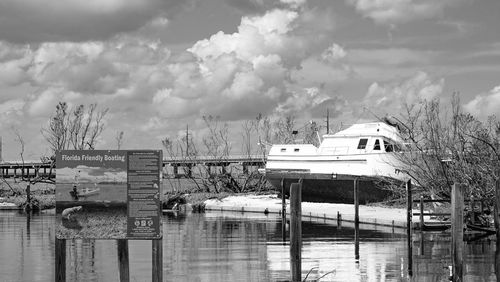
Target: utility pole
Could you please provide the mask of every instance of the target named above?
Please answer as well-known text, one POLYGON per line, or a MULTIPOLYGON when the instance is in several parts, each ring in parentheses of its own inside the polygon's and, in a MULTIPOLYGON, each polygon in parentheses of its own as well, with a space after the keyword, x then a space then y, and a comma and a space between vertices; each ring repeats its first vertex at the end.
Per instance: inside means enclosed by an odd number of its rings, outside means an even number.
POLYGON ((188 125, 186 125, 186 157, 190 156, 189 155, 189 132, 188 125))
POLYGON ((327 130, 326 134, 329 134, 329 109, 327 108, 326 124, 326 128, 327 130))

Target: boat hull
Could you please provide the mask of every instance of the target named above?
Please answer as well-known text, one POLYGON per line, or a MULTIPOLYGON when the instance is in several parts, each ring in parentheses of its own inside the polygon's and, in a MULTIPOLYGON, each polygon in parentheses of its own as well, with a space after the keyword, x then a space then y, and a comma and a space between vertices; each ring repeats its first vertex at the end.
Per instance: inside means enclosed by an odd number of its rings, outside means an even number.
MULTIPOLYGON (((315 202, 344 203, 354 204, 354 179, 329 179, 325 177, 316 177, 313 175, 308 175, 308 177, 300 177, 275 174, 276 175, 265 175, 269 182, 279 191, 281 191, 282 180, 285 188, 285 195, 289 197, 289 188, 292 183, 296 183, 302 178, 302 201, 315 202)), ((380 180, 358 180, 359 203, 364 204, 372 202, 379 202, 384 200, 391 196, 391 191, 384 188, 380 180)))

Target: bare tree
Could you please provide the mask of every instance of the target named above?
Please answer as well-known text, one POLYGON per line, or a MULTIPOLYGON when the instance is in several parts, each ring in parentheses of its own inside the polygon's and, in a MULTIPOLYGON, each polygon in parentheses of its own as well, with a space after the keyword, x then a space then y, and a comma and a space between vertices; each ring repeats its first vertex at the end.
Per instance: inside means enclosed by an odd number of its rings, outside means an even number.
POLYGON ((402 131, 408 147, 405 151, 397 154, 401 169, 414 179, 421 188, 433 195, 449 196, 452 183, 462 183, 468 186, 467 195, 489 199, 494 193, 494 181, 499 177, 496 171, 500 163, 500 156, 498 150, 498 137, 496 133, 499 123, 495 117, 490 117, 488 122, 484 123, 462 110, 458 94, 455 94, 452 99, 451 110, 443 112, 439 100, 425 101, 418 104, 406 106, 406 113, 402 119, 402 131))
POLYGON ((295 117, 293 116, 287 116, 283 118, 281 118, 281 117, 274 121, 273 125, 274 133, 274 143, 289 144, 293 143, 295 139, 294 134, 295 121, 295 117))
POLYGON ((115 137, 116 142, 117 146, 117 150, 120 150, 122 145, 123 145, 124 131, 119 131, 115 137))
POLYGON ((97 103, 91 104, 88 106, 80 105, 73 109, 69 109, 66 102, 59 102, 56 106, 56 110, 55 115, 50 118, 48 128, 42 128, 42 134, 49 143, 54 154, 56 151, 68 149, 82 150, 87 149, 94 149, 98 139, 104 129, 104 119, 109 109, 98 110, 97 103))

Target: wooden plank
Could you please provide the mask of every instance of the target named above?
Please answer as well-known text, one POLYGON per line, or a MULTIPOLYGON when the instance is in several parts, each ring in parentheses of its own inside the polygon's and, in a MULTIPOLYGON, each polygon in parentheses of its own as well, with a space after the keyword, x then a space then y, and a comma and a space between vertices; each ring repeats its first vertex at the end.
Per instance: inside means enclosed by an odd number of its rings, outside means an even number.
MULTIPOLYGON (((423 199, 423 202, 426 203, 442 203, 446 202, 451 203, 451 199, 423 199)), ((417 200, 413 200, 413 203, 419 203, 422 201, 419 199, 417 200)))
POLYGON ((302 239, 301 218, 302 214, 301 209, 301 197, 302 183, 293 183, 290 187, 290 252, 291 274, 293 282, 301 281, 301 257, 302 239))

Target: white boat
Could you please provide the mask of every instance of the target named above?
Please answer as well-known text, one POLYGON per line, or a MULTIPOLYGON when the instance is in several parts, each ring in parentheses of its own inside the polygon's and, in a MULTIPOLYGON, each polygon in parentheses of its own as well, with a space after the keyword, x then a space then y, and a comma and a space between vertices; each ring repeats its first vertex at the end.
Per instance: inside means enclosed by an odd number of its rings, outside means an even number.
POLYGON ((70 191, 69 192, 71 196, 74 200, 78 200, 80 198, 84 198, 92 196, 97 195, 100 193, 100 188, 98 188, 95 184, 94 186, 96 187, 92 188, 86 187, 80 188, 75 191, 74 189, 70 191))
POLYGON ((272 145, 267 160, 265 171, 266 177, 276 188, 281 189, 282 181, 285 187, 303 178, 303 187, 302 194, 303 200, 316 200, 332 202, 352 202, 354 179, 358 178, 360 197, 360 202, 372 202, 381 200, 390 194, 387 190, 381 189, 380 185, 383 180, 394 179, 403 181, 406 176, 399 172, 397 168, 397 159, 395 155, 401 150, 403 141, 397 128, 384 122, 367 123, 355 124, 334 134, 324 135, 319 147, 309 144, 292 144, 272 145))

